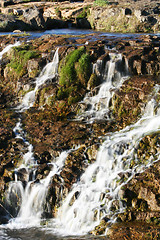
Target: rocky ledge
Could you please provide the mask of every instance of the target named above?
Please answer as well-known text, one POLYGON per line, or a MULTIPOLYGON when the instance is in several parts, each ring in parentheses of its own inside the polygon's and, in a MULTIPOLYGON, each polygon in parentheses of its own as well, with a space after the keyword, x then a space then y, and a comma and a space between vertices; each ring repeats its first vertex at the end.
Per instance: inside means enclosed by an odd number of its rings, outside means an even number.
POLYGON ((8 5, 2 1, 0 10, 2 14, 1 13, 0 20, 0 31, 11 31, 18 30, 22 31, 41 30, 51 29, 56 28, 60 28, 73 27, 87 29, 103 30, 109 32, 160 32, 160 5, 158 0, 135 1, 131 0, 126 2, 127 1, 117 1, 97 0, 95 1, 73 2, 66 2, 68 1, 60 2, 29 2, 25 3, 18 1, 13 1, 11 7, 8 1, 8 5))
MULTIPOLYGON (((108 133, 120 130, 139 119, 154 88, 159 81, 160 67, 160 56, 159 37, 148 35, 123 39, 90 34, 86 36, 54 36, 47 35, 40 38, 28 41, 27 37, 15 36, 0 37, 1 51, 8 43, 23 39, 21 45, 13 48, 3 56, 1 61, 0 102, 1 119, 0 124, 0 156, 1 166, 0 191, 1 203, 11 215, 16 216, 21 201, 16 194, 10 202, 6 200, 6 196, 4 191, 8 189, 9 182, 15 180, 14 169, 22 163, 22 157, 26 152, 26 148, 22 139, 17 139, 13 130, 15 124, 21 115, 23 131, 28 134, 24 136, 33 146, 35 159, 37 160, 35 184, 47 176, 51 169, 53 160, 64 150, 71 149, 60 174, 53 177, 48 187, 48 192, 44 208, 43 217, 55 217, 57 209, 74 184, 79 178, 89 164, 95 161, 99 147, 103 141, 103 137, 108 133), (106 63, 110 61, 110 53, 117 54, 117 50, 122 56, 122 61, 117 62, 116 72, 126 72, 126 62, 128 67, 127 72, 128 78, 114 94, 109 104, 109 112, 110 120, 104 120, 86 123, 83 118, 77 120, 77 116, 82 115, 91 105, 81 101, 87 93, 95 95, 103 80, 103 74, 106 63), (35 79, 46 64, 52 60, 55 52, 59 46, 59 61, 58 75, 48 81, 37 90, 34 105, 24 113, 15 113, 14 107, 20 103, 24 95, 35 88, 35 79), (97 68, 95 72, 92 71, 92 65, 101 62, 101 68, 97 68)), ((121 199, 127 207, 125 213, 118 215, 119 226, 124 226, 122 222, 132 222, 134 227, 140 220, 146 228, 151 227, 159 222, 158 215, 160 211, 159 200, 159 163, 158 159, 159 147, 159 133, 142 138, 135 153, 142 165, 151 157, 158 162, 147 169, 144 173, 138 174, 121 189, 121 199)), ((92 233, 97 235, 104 233, 108 223, 107 217, 92 233)), ((26 170, 21 168, 17 174, 17 178, 26 186, 26 170)), ((6 211, 1 207, 1 222, 6 222, 6 211)), ((155 101, 158 107, 159 101, 159 90, 155 101)), ((134 158, 130 167, 135 168, 134 158)), ((120 180, 127 177, 123 173, 120 180)), ((116 225, 110 234, 117 230, 116 225)), ((70 204, 75 201, 76 193, 70 204)), ((118 232, 125 230, 119 227, 118 232)), ((29 178, 33 175, 31 170, 29 178)), ((116 202, 113 208, 117 207, 116 202)))

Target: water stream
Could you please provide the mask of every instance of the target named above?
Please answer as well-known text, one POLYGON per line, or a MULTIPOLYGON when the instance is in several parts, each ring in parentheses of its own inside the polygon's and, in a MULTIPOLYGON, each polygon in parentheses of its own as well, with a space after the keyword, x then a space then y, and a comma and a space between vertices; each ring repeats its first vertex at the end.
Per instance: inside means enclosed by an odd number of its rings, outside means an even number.
MULTIPOLYGON (((155 100, 157 92, 159 91, 160 87, 156 86, 154 90, 155 95, 153 97, 148 103, 141 119, 133 125, 127 127, 120 132, 110 133, 104 138, 104 142, 100 148, 96 161, 88 167, 78 183, 74 185, 72 190, 67 197, 59 211, 58 218, 61 224, 63 224, 63 231, 72 234, 84 234, 92 230, 100 221, 106 215, 114 221, 115 221, 115 213, 123 211, 123 206, 120 200, 119 193, 120 188, 128 181, 131 179, 136 172, 141 172, 152 163, 155 159, 148 159, 145 164, 140 165, 135 152, 139 142, 143 137, 159 131, 160 127, 160 113, 155 100), (112 211, 112 207, 116 200, 119 200, 117 212, 112 211), (78 193, 78 197, 72 205, 70 203, 75 193, 78 193), (136 164, 132 169, 131 163, 134 158, 136 164), (121 174, 125 175, 125 180, 121 181, 121 174)), ((157 161, 160 157, 160 156, 157 156, 157 161)))
POLYGON ((26 94, 23 99, 21 104, 17 107, 17 111, 18 110, 22 112, 32 107, 35 101, 35 97, 37 90, 49 80, 51 80, 55 78, 58 72, 58 64, 59 62, 58 47, 54 55, 52 62, 49 62, 44 68, 40 74, 36 79, 35 82, 35 86, 34 90, 31 91, 26 94))
MULTIPOLYGON (((156 85, 151 96, 149 101, 146 105, 143 115, 136 123, 129 126, 118 132, 113 133, 109 133, 104 137, 103 142, 99 150, 96 161, 89 166, 76 184, 74 184, 70 192, 62 204, 58 212, 56 219, 50 220, 46 226, 40 226, 42 222, 43 204, 44 203, 50 181, 55 174, 59 174, 70 151, 74 151, 74 148, 61 153, 60 156, 54 159, 51 164, 52 168, 47 177, 37 182, 35 180, 35 172, 37 163, 33 156, 33 147, 25 138, 25 134, 22 129, 21 120, 18 121, 14 129, 16 137, 22 139, 26 147, 26 150, 23 156, 23 161, 19 168, 15 170, 15 181, 10 184, 8 191, 8 201, 11 200, 13 195, 18 195, 20 203, 20 209, 17 208, 17 217, 12 219, 7 225, 1 225, 1 239, 36 239, 46 239, 46 235, 50 239, 72 239, 72 237, 64 237, 74 235, 85 235, 97 225, 103 217, 108 216, 111 222, 115 221, 117 213, 123 211, 125 206, 121 202, 119 194, 120 189, 125 183, 131 179, 136 172, 141 172, 156 160, 150 157, 144 164, 139 165, 136 153, 136 148, 142 138, 160 130, 160 109, 156 101, 157 94, 160 89, 160 86, 156 85), (24 168, 26 172, 26 186, 18 180, 17 173, 24 168), (20 234, 20 228, 25 232, 26 238, 20 234), (135 162, 134 168, 131 165, 133 158, 135 162), (73 197, 76 193, 77 197, 73 203, 73 197), (37 238, 34 231, 42 237, 37 238), (32 233, 29 238, 27 231, 32 233), (117 207, 113 210, 116 201, 117 207), (17 231, 19 235, 13 234, 17 231), (120 177, 125 175, 125 179, 120 177), (10 231, 12 236, 10 238, 10 231)), ((96 96, 86 96, 83 101, 86 104, 90 104, 90 109, 77 117, 92 122, 97 119, 109 118, 109 103, 114 93, 114 90, 120 87, 128 75, 126 62, 121 72, 118 67, 122 62, 122 55, 115 53, 110 53, 110 60, 106 64, 105 70, 102 74, 103 81, 96 96)), ((58 58, 58 48, 53 56, 53 61, 47 64, 35 81, 35 89, 24 96, 21 104, 17 107, 17 111, 22 112, 33 106, 35 99, 36 91, 49 80, 56 77, 58 70, 59 56, 58 58)), ((93 68, 93 72, 97 70, 100 66, 101 62, 97 62, 93 68)), ((159 154, 155 158, 159 161, 159 154)), ((78 239, 84 239, 82 236, 78 239)))
POLYGON ((11 48, 16 47, 18 47, 21 43, 19 41, 17 42, 16 43, 7 45, 0 53, 0 60, 1 60, 3 55, 8 52, 11 48))
POLYGON ((100 60, 96 60, 98 61, 93 65, 93 72, 97 75, 102 79, 102 83, 99 90, 97 94, 93 96, 91 96, 90 97, 91 93, 90 91, 85 97, 81 104, 88 105, 88 110, 78 116, 78 120, 84 120, 91 123, 92 122, 96 120, 110 119, 109 118, 109 105, 110 101, 114 94, 115 90, 119 88, 128 77, 128 65, 126 61, 122 56, 122 55, 116 52, 113 52, 109 53, 109 59, 110 60, 106 61, 104 70, 102 66, 104 61, 100 60))

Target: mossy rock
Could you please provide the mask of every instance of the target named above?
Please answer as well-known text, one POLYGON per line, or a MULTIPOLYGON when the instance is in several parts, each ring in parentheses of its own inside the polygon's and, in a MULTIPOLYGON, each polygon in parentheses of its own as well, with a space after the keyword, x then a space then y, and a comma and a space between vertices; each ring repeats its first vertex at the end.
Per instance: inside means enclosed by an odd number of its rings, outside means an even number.
POLYGON ((118 120, 122 128, 136 121, 140 116, 143 111, 153 89, 153 88, 157 81, 155 77, 149 76, 134 76, 136 77, 132 77, 124 82, 122 86, 116 91, 111 101, 111 106, 113 117, 118 120))
POLYGON ((68 103, 68 105, 71 105, 81 100, 84 96, 86 92, 86 86, 89 79, 92 71, 91 68, 91 59, 89 55, 86 51, 85 47, 81 47, 79 48, 74 50, 69 53, 65 58, 66 59, 62 59, 59 69, 59 76, 60 74, 59 83, 59 89, 57 93, 57 98, 60 100, 66 100, 68 103))
POLYGON ((27 64, 30 59, 37 58, 40 56, 38 52, 32 49, 33 48, 29 45, 22 45, 22 46, 11 48, 13 49, 9 52, 8 57, 10 59, 10 63, 7 64, 7 66, 10 70, 9 76, 13 74, 13 70, 15 73, 15 78, 19 80, 20 78, 26 74, 27 74, 27 64))
POLYGON ((59 73, 60 76, 59 83, 62 86, 70 87, 69 86, 74 83, 75 84, 77 80, 77 75, 75 67, 75 63, 78 62, 78 61, 83 53, 85 52, 85 48, 83 47, 80 48, 75 50, 68 54, 65 59, 65 62, 61 69, 59 73))
POLYGON ((87 84, 87 90, 93 90, 94 88, 100 84, 100 80, 96 74, 94 73, 92 73, 87 84))

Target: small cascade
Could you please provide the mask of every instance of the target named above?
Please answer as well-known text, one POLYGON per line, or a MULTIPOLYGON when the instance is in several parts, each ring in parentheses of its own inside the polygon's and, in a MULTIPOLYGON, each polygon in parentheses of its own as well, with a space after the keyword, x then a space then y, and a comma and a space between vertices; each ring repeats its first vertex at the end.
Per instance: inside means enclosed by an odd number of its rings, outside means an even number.
POLYGON ((39 77, 36 78, 35 82, 36 86, 35 86, 34 90, 31 91, 26 94, 23 99, 21 104, 17 107, 17 110, 20 110, 22 112, 28 109, 33 106, 34 102, 35 102, 35 98, 36 92, 41 86, 45 84, 45 82, 51 79, 55 78, 58 73, 58 67, 59 59, 58 50, 59 50, 58 47, 54 55, 52 62, 49 62, 44 68, 40 74, 39 77))
POLYGON ((87 105, 88 105, 89 110, 84 113, 80 114, 77 119, 83 120, 81 119, 86 120, 86 118, 89 122, 93 122, 95 120, 109 119, 109 104, 115 90, 121 86, 123 82, 127 79, 128 75, 128 70, 127 65, 124 61, 121 54, 113 53, 109 53, 110 60, 106 62, 106 64, 104 69, 103 71, 102 64, 102 60, 98 60, 93 66, 93 73, 99 73, 99 74, 103 80, 103 82, 101 85, 97 95, 93 96, 89 96, 90 92, 81 103, 87 105))
MULTIPOLYGON (((20 118, 14 129, 15 137, 23 140, 24 144, 24 151, 22 164, 15 170, 15 181, 10 183, 6 198, 6 202, 10 205, 15 206, 16 209, 14 215, 18 217, 16 219, 12 219, 10 224, 14 227, 21 227, 21 225, 25 226, 37 224, 40 222, 41 215, 43 211, 43 206, 45 198, 47 192, 47 188, 50 181, 54 174, 58 174, 64 163, 65 159, 67 155, 67 152, 62 152, 60 156, 55 160, 58 160, 52 163, 53 167, 48 176, 48 177, 43 180, 36 180, 36 171, 38 166, 36 161, 34 158, 33 147, 25 138, 25 134, 22 128, 21 120, 20 118), (10 203, 14 200, 12 205, 10 203)), ((59 61, 58 48, 57 48, 52 61, 45 66, 40 75, 36 79, 35 83, 36 83, 35 89, 25 95, 20 106, 16 107, 18 112, 23 112, 33 106, 35 100, 35 96, 36 92, 46 81, 54 78, 58 73, 58 65, 59 61)))
POLYGON ((2 58, 3 54, 7 53, 10 49, 14 47, 18 47, 21 43, 19 41, 14 44, 10 44, 5 47, 0 53, 0 61, 2 58))
POLYGON ((15 133, 16 138, 22 139, 24 143, 26 149, 26 153, 23 156, 23 162, 21 166, 20 167, 20 168, 24 167, 28 167, 32 165, 32 166, 36 164, 36 162, 33 156, 33 148, 32 144, 30 144, 27 140, 26 142, 25 135, 25 134, 22 128, 21 118, 20 120, 19 118, 19 123, 18 121, 14 129, 13 130, 14 134, 15 133))
MULTIPOLYGON (((129 126, 118 132, 109 133, 102 139, 104 140, 99 150, 96 161, 88 166, 85 172, 83 173, 78 182, 73 185, 71 190, 59 209, 57 214, 57 218, 52 222, 52 228, 54 232, 61 233, 65 235, 82 235, 87 234, 95 228, 105 216, 112 224, 116 219, 116 215, 124 210, 125 207, 121 201, 119 194, 121 187, 129 181, 135 173, 142 171, 152 164, 155 160, 160 160, 159 154, 154 158, 147 159, 144 163, 139 164, 136 152, 137 147, 141 139, 146 136, 160 131, 160 108, 157 104, 156 98, 157 94, 160 90, 160 86, 156 85, 150 100, 146 105, 143 116, 136 123, 129 126), (135 165, 131 165, 134 158, 135 165)), ((66 159, 68 155, 73 149, 62 152, 59 157, 55 158, 53 162, 48 164, 52 167, 47 177, 43 179, 37 177, 37 173, 38 165, 34 157, 33 147, 25 138, 25 134, 22 128, 21 119, 20 119, 13 130, 16 137, 24 141, 24 151, 22 164, 15 170, 15 181, 9 184, 6 200, 15 206, 15 218, 10 220, 7 226, 10 228, 23 228, 36 226, 40 225, 48 189, 52 179, 55 174, 59 175, 64 165, 66 159)), ((120 54, 109 53, 110 60, 106 62, 106 66, 102 72, 102 61, 98 61, 93 67, 93 73, 100 72, 103 81, 96 96, 86 96, 82 103, 90 106, 89 110, 78 116, 78 118, 90 122, 97 120, 109 119, 109 105, 115 90, 120 87, 128 76, 127 65, 120 54)), ((36 91, 47 81, 57 76, 58 69, 59 58, 57 49, 51 62, 47 64, 35 81, 35 89, 25 95, 20 106, 17 107, 18 112, 23 112, 33 106, 35 101, 36 91)))
POLYGON ((32 226, 39 225, 41 220, 41 216, 43 212, 43 207, 45 200, 46 195, 48 190, 48 186, 52 178, 55 174, 59 174, 64 164, 64 162, 69 152, 65 151, 60 154, 60 156, 51 164, 53 165, 52 169, 49 174, 45 179, 39 180, 35 180, 35 178, 30 181, 28 181, 26 186, 27 187, 23 188, 23 183, 19 181, 16 181, 11 184, 8 193, 11 199, 13 191, 17 193, 21 202, 20 207, 18 214, 18 215, 15 219, 11 219, 10 224, 9 222, 9 227, 14 228, 18 228, 23 227, 21 228, 32 226))
MULTIPOLYGON (((155 160, 151 159, 146 160, 145 164, 139 164, 136 153, 136 148, 143 137, 159 131, 160 129, 160 115, 156 114, 160 111, 154 112, 157 107, 155 97, 149 101, 142 117, 137 123, 127 127, 119 132, 110 133, 106 136, 102 145, 98 153, 97 160, 88 167, 78 183, 74 185, 72 190, 65 200, 61 208, 59 209, 57 222, 60 222, 62 226, 62 231, 71 234, 85 234, 94 229, 95 226, 99 224, 101 219, 106 216, 112 221, 115 221, 115 214, 124 210, 123 206, 120 200, 119 191, 123 185, 131 179, 136 172, 141 172, 155 160), (74 202, 71 201, 76 193, 77 197, 74 202), (132 168, 132 162, 134 158, 135 164, 132 168), (116 202, 116 212, 114 205, 116 202)), ((160 88, 156 86, 155 94, 160 88)), ((159 154, 156 160, 160 159, 159 154)))

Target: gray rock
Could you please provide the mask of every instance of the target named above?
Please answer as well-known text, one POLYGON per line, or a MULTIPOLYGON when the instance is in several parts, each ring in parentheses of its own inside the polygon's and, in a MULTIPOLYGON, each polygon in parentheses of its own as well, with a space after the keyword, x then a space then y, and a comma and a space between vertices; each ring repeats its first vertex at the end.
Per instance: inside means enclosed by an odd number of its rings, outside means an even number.
POLYGON ((28 9, 26 9, 23 13, 24 21, 30 25, 33 30, 40 30, 45 28, 45 20, 44 20, 42 12, 36 7, 28 9))

